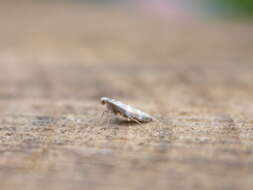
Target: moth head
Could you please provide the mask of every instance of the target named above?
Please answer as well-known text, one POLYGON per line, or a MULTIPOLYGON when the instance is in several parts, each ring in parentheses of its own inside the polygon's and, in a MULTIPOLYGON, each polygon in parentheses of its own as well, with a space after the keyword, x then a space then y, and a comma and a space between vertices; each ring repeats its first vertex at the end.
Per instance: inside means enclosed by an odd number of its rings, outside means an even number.
POLYGON ((108 102, 108 98, 106 97, 101 97, 100 101, 101 101, 102 104, 106 104, 104 103, 108 102))

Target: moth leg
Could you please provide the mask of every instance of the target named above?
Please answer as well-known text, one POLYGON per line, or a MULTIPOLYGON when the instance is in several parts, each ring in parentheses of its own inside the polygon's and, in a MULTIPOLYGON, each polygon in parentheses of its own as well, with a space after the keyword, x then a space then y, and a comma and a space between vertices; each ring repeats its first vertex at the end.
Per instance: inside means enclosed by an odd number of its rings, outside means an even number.
POLYGON ((104 112, 102 113, 100 118, 99 121, 99 123, 102 119, 104 115, 104 114, 110 112, 108 110, 104 110, 106 111, 102 111, 104 112))
POLYGON ((111 122, 112 118, 112 114, 113 113, 109 112, 110 113, 107 121, 107 127, 108 129, 111 122))
POLYGON ((135 119, 131 117, 128 118, 133 121, 134 121, 140 125, 142 124, 142 123, 135 119))

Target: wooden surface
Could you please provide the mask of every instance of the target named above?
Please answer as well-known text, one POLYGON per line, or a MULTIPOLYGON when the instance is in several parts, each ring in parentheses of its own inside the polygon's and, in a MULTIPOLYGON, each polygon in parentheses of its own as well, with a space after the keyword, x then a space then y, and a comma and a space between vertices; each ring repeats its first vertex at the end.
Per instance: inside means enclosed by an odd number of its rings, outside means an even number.
POLYGON ((0 189, 47 189, 51 190, 116 189, 253 189, 253 183, 253 52, 253 26, 250 22, 232 21, 181 22, 162 20, 119 7, 100 7, 75 4, 2 4, 0 8, 0 126, 0 189), (115 117, 106 129, 107 116, 99 120, 105 108, 99 101, 100 96, 113 97, 151 114, 160 121, 141 125, 127 122, 123 119, 115 117))

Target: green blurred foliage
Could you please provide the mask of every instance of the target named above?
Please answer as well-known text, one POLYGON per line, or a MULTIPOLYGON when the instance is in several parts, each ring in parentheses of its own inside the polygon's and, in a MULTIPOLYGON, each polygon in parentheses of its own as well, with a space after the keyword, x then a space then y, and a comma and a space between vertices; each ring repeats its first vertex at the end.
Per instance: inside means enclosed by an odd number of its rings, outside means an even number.
POLYGON ((227 14, 233 16, 233 15, 244 16, 253 16, 253 0, 209 0, 209 3, 207 4, 211 5, 211 8, 215 8, 216 11, 222 14, 227 14))

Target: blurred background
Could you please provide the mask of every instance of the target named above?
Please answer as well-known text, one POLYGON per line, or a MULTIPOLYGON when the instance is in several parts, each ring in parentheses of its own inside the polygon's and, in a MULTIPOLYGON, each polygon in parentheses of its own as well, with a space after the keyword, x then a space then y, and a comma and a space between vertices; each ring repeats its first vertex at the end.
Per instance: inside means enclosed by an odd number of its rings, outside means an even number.
POLYGON ((253 63, 253 0, 94 0, 8 0, 1 0, 0 5, 0 154, 0 189, 84 189, 113 189, 166 189, 170 188, 175 189, 252 189, 252 169, 253 63), (111 128, 105 130, 97 121, 103 109, 99 102, 101 96, 113 97, 140 108, 162 120, 162 125, 157 127, 157 123, 146 124, 140 127, 115 120, 111 128), (157 130, 162 130, 157 136, 157 130))
MULTIPOLYGON (((252 28, 251 19, 253 6, 251 1, 243 0, 202 1, 194 0, 156 0, 98 1, 85 0, 47 1, 38 0, 26 1, 16 1, 1 1, 0 12, 0 58, 2 74, 0 97, 37 98, 91 98, 96 99, 102 95, 123 95, 127 97, 134 96, 148 96, 144 89, 132 91, 120 83, 124 81, 128 87, 138 87, 137 83, 133 77, 139 77, 140 83, 144 82, 144 87, 149 88, 151 84, 146 84, 141 76, 149 73, 150 79, 161 71, 167 70, 169 76, 174 68, 170 69, 173 65, 191 71, 196 71, 195 65, 200 69, 212 72, 208 67, 221 67, 221 69, 234 68, 233 65, 240 65, 241 69, 251 62, 252 46, 252 28), (120 76, 114 80, 111 74, 120 76), (104 73, 103 77, 93 73, 104 73), (135 76, 127 77, 129 72, 135 76), (86 87, 90 90, 79 90, 79 88, 86 89, 86 87), (115 92, 110 89, 114 88, 115 92)), ((225 75, 218 75, 224 80, 225 75)), ((159 88, 155 84, 152 88, 159 88)))

